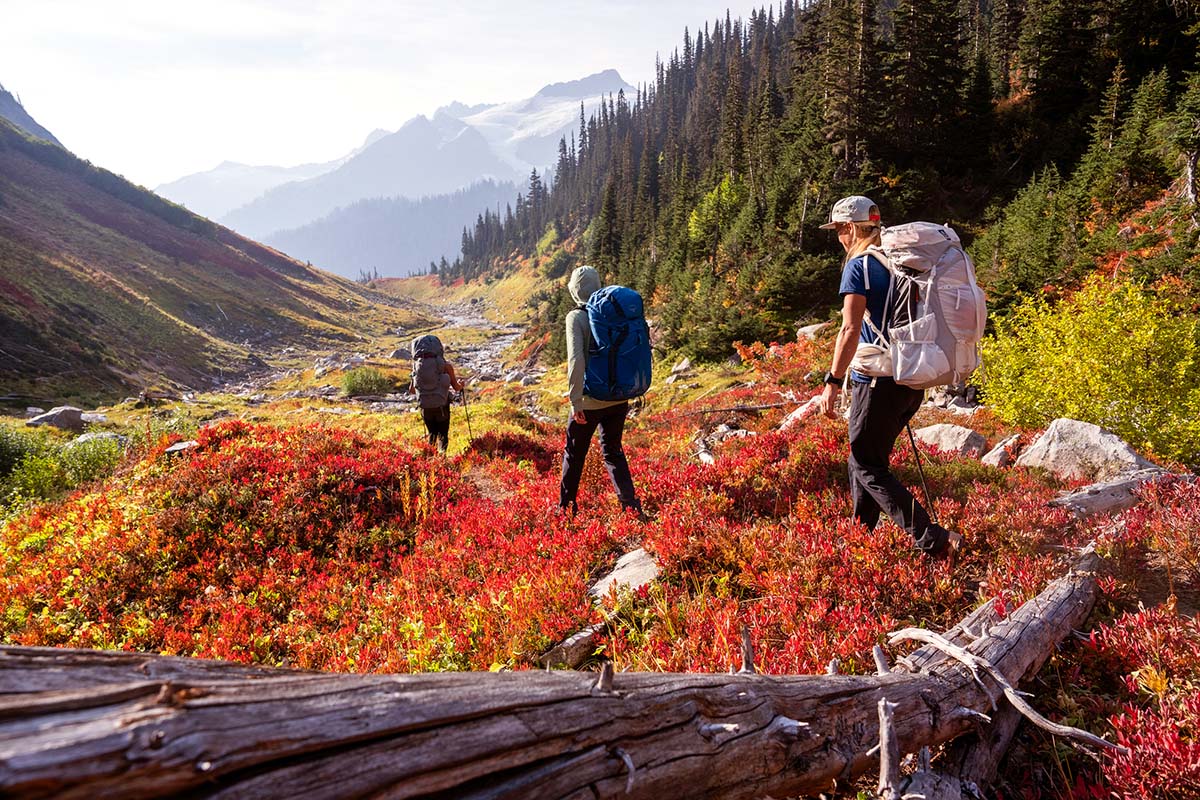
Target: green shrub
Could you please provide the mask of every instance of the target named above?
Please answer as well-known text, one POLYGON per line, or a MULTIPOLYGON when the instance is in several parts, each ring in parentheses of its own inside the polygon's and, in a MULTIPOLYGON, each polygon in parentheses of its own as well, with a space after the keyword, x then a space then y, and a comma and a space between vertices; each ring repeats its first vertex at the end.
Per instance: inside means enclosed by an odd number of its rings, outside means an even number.
POLYGON ((996 324, 996 332, 983 343, 985 390, 989 401, 1007 422, 1028 427, 1041 426, 1057 417, 1068 417, 1103 426, 1126 439, 1134 447, 1193 466, 1200 465, 1200 320, 1169 295, 1145 289, 1132 282, 1093 276, 1073 295, 1053 307, 1042 297, 1029 298, 996 324))
POLYGON ((394 381, 377 369, 364 367, 351 370, 343 376, 343 391, 347 396, 380 395, 391 392, 394 387, 394 381))
POLYGON ((0 424, 0 480, 9 475, 24 458, 42 452, 44 448, 42 438, 22 430, 0 424))
POLYGON ((21 461, 8 477, 5 483, 9 500, 49 499, 60 491, 69 487, 59 459, 52 453, 28 455, 21 461))
POLYGON ((111 475, 124 456, 124 447, 119 440, 104 438, 70 444, 62 449, 59 460, 65 479, 69 487, 73 488, 111 475))

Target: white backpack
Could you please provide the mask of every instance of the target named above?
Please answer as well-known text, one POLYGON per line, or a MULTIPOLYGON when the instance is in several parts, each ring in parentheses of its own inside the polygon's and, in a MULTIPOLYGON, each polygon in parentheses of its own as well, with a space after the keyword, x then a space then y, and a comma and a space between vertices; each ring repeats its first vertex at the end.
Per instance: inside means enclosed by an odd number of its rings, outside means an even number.
POLYGON ((890 277, 885 313, 886 336, 875 325, 868 312, 864 320, 880 344, 860 343, 851 367, 864 375, 893 377, 901 385, 919 389, 962 384, 979 365, 979 348, 986 322, 986 298, 977 283, 974 266, 953 228, 924 221, 883 229, 881 247, 868 250, 888 269, 890 277))

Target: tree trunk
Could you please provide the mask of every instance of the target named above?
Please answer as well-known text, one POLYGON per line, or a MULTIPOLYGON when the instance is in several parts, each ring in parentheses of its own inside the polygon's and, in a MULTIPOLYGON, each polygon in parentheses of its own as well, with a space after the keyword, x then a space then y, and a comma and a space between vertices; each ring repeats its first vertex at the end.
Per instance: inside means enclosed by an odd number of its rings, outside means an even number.
MULTIPOLYGON (((597 686, 596 675, 572 672, 472 673, 393 676, 315 674, 143 655, 29 648, 0 648, 0 796, 83 798, 199 797, 580 798, 747 798, 821 792, 878 766, 878 703, 894 704, 893 726, 901 753, 939 744, 975 728, 974 712, 992 710, 988 692, 958 662, 924 648, 906 660, 921 672, 863 676, 618 674, 597 686)), ((1084 567, 1057 581, 982 638, 963 646, 993 664, 1013 684, 1030 675, 1089 613, 1095 598, 1094 555, 1084 567)))
POLYGON ((1197 185, 1197 180, 1196 176, 1198 159, 1200 159, 1200 151, 1193 150, 1187 152, 1185 156, 1186 160, 1185 175, 1184 195, 1189 202, 1194 206, 1198 204, 1197 185))

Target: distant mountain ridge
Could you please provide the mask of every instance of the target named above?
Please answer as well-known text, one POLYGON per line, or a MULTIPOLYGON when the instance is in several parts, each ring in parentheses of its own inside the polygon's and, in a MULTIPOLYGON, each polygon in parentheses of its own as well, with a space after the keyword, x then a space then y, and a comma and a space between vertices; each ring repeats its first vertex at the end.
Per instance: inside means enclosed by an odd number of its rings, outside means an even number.
POLYGON ((349 278, 376 271, 385 276, 408 276, 423 270, 444 257, 451 261, 460 248, 463 225, 473 221, 483 209, 494 209, 512 201, 519 189, 511 182, 484 181, 453 193, 415 200, 407 198, 369 198, 340 208, 323 218, 300 228, 276 232, 267 238, 266 243, 282 251, 349 278))
POLYGON ((0 85, 0 118, 6 119, 19 129, 33 136, 55 144, 61 147, 62 145, 53 134, 37 122, 26 110, 14 95, 0 85))
POLYGON ((389 134, 387 130, 377 129, 370 134, 362 145, 341 158, 328 162, 303 164, 291 167, 264 165, 250 165, 229 161, 223 162, 211 170, 190 175, 156 187, 155 192, 169 198, 210 219, 219 219, 238 208, 251 202, 273 188, 290 182, 310 179, 334 170, 375 142, 389 134))
MULTIPOLYGON (((531 97, 504 103, 467 104, 455 101, 439 108, 431 117, 416 116, 392 134, 374 135, 360 150, 340 162, 291 168, 224 165, 208 172, 182 178, 159 187, 163 194, 248 235, 263 240, 316 222, 341 208, 366 199, 403 197, 413 199, 452 193, 484 180, 524 182, 533 168, 541 172, 556 162, 558 141, 576 127, 581 102, 590 113, 604 96, 635 90, 612 69, 572 81, 548 84, 531 97), (268 188, 246 201, 253 181, 268 188)), ((473 215, 458 225, 472 222, 473 215)))
POLYGON ((510 180, 515 177, 511 168, 492 151, 484 137, 476 130, 446 113, 431 119, 421 116, 408 121, 401 129, 380 139, 333 170, 308 180, 289 183, 276 187, 257 199, 223 217, 221 222, 253 238, 263 239, 280 230, 299 227, 324 217, 336 209, 364 199, 382 197, 421 197, 449 193, 484 179, 510 180))

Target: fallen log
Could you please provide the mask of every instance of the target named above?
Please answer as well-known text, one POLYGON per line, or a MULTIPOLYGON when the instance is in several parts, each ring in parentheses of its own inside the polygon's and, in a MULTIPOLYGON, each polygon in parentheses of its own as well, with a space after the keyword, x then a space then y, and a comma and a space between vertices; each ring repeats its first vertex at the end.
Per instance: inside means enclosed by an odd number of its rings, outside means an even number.
MULTIPOLYGON (((900 752, 940 744, 976 727, 981 712, 992 709, 992 691, 956 659, 923 648, 906 660, 921 670, 865 676, 800 676, 619 673, 597 682, 594 673, 556 672, 382 676, 314 674, 147 656, 47 649, 0 648, 0 795, 21 797, 130 798, 175 796, 261 798, 285 796, 328 797, 629 798, 747 798, 821 792, 879 766, 878 704, 887 699, 900 752)), ((1095 598, 1094 554, 981 637, 962 645, 1015 686, 1089 613, 1095 598)))

